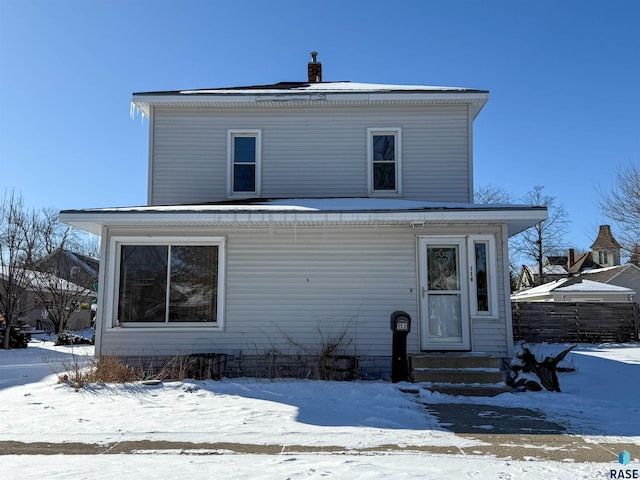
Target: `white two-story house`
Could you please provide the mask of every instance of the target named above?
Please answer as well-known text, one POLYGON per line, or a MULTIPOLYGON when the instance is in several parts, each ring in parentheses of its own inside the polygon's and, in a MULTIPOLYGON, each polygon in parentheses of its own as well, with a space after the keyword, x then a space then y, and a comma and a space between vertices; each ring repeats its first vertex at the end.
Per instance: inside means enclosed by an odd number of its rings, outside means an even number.
POLYGON ((300 356, 340 339, 337 351, 358 356, 363 372, 384 377, 391 355, 390 313, 402 309, 413 318, 406 348, 409 352, 434 351, 482 352, 503 357, 512 355, 507 238, 547 218, 545 207, 473 205, 473 122, 489 98, 488 91, 463 88, 323 82, 320 62, 308 63, 308 81, 257 86, 133 94, 132 104, 149 120, 148 199, 147 206, 61 211, 62 221, 102 237, 95 353, 144 358, 206 352, 226 353, 233 359, 279 354, 300 356))

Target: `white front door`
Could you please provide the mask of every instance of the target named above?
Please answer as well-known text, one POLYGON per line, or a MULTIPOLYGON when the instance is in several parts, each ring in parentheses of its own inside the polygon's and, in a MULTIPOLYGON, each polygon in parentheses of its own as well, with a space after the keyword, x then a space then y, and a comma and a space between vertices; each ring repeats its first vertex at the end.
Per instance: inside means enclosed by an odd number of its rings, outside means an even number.
POLYGON ((470 331, 470 318, 469 318, 466 250, 466 239, 462 237, 427 237, 419 239, 420 283, 420 308, 421 350, 471 350, 470 331))

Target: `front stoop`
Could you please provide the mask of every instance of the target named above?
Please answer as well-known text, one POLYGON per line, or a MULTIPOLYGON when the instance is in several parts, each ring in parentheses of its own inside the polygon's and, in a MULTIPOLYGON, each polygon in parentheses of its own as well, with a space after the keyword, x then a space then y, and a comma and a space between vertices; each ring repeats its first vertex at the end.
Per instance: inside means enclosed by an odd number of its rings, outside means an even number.
POLYGON ((502 359, 493 356, 462 353, 430 353, 411 355, 409 359, 410 380, 414 383, 422 383, 423 388, 444 394, 453 395, 478 396, 492 396, 511 391, 505 383, 505 372, 501 370, 502 359))

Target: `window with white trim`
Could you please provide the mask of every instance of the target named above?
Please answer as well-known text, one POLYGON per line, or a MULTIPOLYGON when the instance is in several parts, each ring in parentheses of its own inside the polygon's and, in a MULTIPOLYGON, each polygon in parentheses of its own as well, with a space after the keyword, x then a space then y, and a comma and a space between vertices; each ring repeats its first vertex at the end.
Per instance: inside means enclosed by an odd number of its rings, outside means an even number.
POLYGON ((473 235, 469 237, 468 249, 469 263, 470 298, 471 316, 481 316, 494 317, 498 315, 497 282, 497 274, 495 246, 495 240, 493 236, 489 235, 473 235))
POLYGON ((400 128, 378 129, 371 128, 367 130, 368 134, 368 189, 370 194, 388 194, 401 193, 401 132, 400 128))
POLYGON ((116 323, 123 327, 130 326, 221 326, 222 316, 224 261, 224 238, 217 238, 207 240, 171 239, 160 237, 122 239, 116 242, 116 283, 115 287, 116 307, 116 323))
POLYGON ((261 188, 261 130, 229 130, 227 139, 228 157, 228 186, 227 190, 229 195, 259 195, 261 188))

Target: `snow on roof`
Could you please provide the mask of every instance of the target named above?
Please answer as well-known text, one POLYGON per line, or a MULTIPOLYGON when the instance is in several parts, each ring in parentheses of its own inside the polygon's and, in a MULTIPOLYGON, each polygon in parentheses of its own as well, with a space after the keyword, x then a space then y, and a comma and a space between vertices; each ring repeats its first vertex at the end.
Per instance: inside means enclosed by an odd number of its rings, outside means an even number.
POLYGON ((472 89, 461 87, 443 86, 409 85, 362 83, 346 81, 320 82, 316 83, 300 82, 282 82, 270 85, 263 85, 205 89, 197 89, 159 92, 145 92, 137 93, 133 95, 197 95, 252 94, 272 94, 301 92, 322 93, 361 93, 384 92, 424 92, 489 93, 485 90, 472 89))
POLYGON ((568 278, 563 278, 524 290, 514 294, 510 296, 513 298, 520 298, 540 295, 543 294, 548 293, 557 288, 561 286, 569 280, 568 278))
POLYGON ((402 85, 355 83, 345 81, 312 83, 302 82, 284 82, 268 85, 221 88, 147 92, 133 93, 130 116, 134 117, 139 112, 148 117, 151 105, 204 107, 221 106, 243 106, 247 104, 267 108, 275 108, 292 104, 297 105, 315 106, 344 105, 381 103, 461 104, 470 105, 471 119, 475 118, 489 98, 489 91, 459 87, 415 85, 402 85))
POLYGON ((583 281, 562 287, 555 288, 555 291, 560 292, 596 292, 619 293, 631 294, 635 293, 634 290, 624 287, 602 283, 590 280, 581 280, 583 281))
POLYGON ((497 210, 531 208, 530 206, 520 205, 478 204, 454 202, 433 202, 397 199, 369 198, 358 198, 305 198, 250 200, 229 202, 225 201, 200 204, 147 206, 116 207, 84 210, 98 212, 241 212, 245 211, 278 212, 359 212, 382 211, 386 212, 420 210, 497 210))
POLYGON ((299 199, 257 199, 237 201, 226 201, 197 205, 177 205, 124 207, 78 210, 65 210, 60 213, 60 221, 100 236, 103 226, 128 225, 191 225, 195 222, 201 225, 233 226, 242 225, 373 225, 443 223, 455 224, 490 223, 507 225, 509 235, 514 235, 546 218, 546 208, 521 205, 485 205, 465 203, 448 203, 376 198, 303 198, 299 199))
POLYGON ((589 280, 581 280, 577 281, 575 278, 564 278, 550 282, 511 295, 511 300, 523 300, 528 298, 539 297, 552 292, 567 293, 587 292, 594 293, 596 292, 603 293, 635 294, 634 290, 624 287, 617 286, 589 280))
MULTIPOLYGON (((42 272, 25 269, 17 269, 12 273, 15 277, 16 284, 20 285, 24 289, 36 291, 47 290, 54 290, 60 292, 72 293, 77 294, 79 293, 90 296, 94 296, 95 294, 81 286, 57 276, 46 272, 42 272)), ((0 277, 6 279, 10 273, 8 267, 4 266, 0 268, 0 277)))
MULTIPOLYGON (((561 265, 543 265, 543 274, 548 275, 567 275, 567 271, 565 267, 561 265)), ((533 275, 537 275, 539 270, 538 265, 522 265, 527 270, 533 275)))

